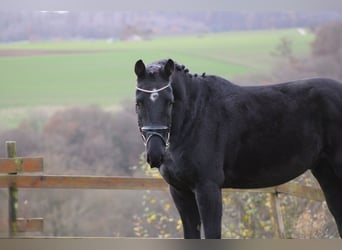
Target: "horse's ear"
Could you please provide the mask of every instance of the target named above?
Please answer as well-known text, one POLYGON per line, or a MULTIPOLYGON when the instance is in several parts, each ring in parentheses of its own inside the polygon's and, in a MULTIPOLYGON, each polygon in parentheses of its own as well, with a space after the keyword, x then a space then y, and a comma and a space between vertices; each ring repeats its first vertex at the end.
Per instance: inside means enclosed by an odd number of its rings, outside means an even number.
POLYGON ((144 63, 141 59, 137 61, 135 65, 135 74, 136 74, 138 78, 140 78, 144 76, 146 72, 146 68, 144 63))
POLYGON ((175 64, 173 60, 172 59, 168 59, 168 61, 166 63, 164 67, 164 71, 168 78, 174 71, 175 69, 175 64))

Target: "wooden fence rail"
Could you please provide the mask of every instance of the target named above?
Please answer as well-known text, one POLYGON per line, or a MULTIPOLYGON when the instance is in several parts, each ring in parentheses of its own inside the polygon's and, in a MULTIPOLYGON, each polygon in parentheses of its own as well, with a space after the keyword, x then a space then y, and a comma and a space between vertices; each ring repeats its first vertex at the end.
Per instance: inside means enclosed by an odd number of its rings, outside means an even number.
MULTIPOLYGON (((9 236, 15 237, 17 232, 34 231, 43 231, 43 218, 17 218, 18 188, 42 188, 65 189, 109 189, 132 190, 160 190, 164 191, 168 190, 168 185, 163 179, 155 178, 142 178, 107 176, 68 176, 60 175, 22 174, 22 172, 39 172, 43 171, 43 158, 39 157, 31 158, 20 158, 16 156, 15 142, 6 142, 9 157, 0 159, 0 188, 9 188, 9 236)), ((282 185, 260 189, 223 189, 224 193, 251 192, 272 193, 272 210, 274 214, 274 220, 276 227, 276 236, 280 238, 285 238, 284 228, 280 208, 280 203, 278 195, 282 193, 317 201, 324 201, 324 195, 320 189, 300 185, 293 182, 289 182, 282 185)))
MULTIPOLYGON (((9 186, 14 185, 18 188, 42 188, 65 189, 109 189, 132 190, 157 190, 168 191, 168 184, 163 179, 155 178, 147 178, 104 176, 80 176, 76 175, 72 176, 56 175, 7 175, 5 176, 0 176, 0 188, 4 188, 9 186)), ((298 197, 318 201, 324 201, 325 199, 323 194, 320 189, 304 186, 291 182, 281 185, 268 188, 256 189, 223 189, 223 192, 228 193, 244 192, 271 193, 280 193, 289 194, 298 197)))

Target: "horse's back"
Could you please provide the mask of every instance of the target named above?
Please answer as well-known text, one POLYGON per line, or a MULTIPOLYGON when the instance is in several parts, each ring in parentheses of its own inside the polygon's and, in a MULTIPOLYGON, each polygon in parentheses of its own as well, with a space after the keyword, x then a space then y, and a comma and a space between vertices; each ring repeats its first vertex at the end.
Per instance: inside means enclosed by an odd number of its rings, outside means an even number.
MULTIPOLYGON (((227 154, 225 166, 226 180, 224 185, 242 188, 251 188, 277 185, 292 179, 316 165, 321 153, 327 148, 327 141, 337 136, 342 144, 342 84, 330 79, 316 78, 318 79, 309 79, 267 86, 255 87, 247 87, 241 95, 243 97, 237 99, 235 107, 235 116, 236 122, 231 129, 236 131, 234 140, 226 150, 227 154)), ((336 147, 338 141, 332 140, 336 147)))

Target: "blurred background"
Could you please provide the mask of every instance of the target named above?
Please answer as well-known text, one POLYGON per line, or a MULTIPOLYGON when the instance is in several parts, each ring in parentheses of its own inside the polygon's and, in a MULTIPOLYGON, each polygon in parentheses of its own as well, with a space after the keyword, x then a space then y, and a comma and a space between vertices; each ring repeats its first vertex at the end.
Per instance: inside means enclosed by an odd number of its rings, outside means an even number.
MULTIPOLYGON (((309 77, 329 77, 342 81, 342 11, 106 11, 0 11, 0 157, 6 157, 5 140, 16 140, 18 156, 44 156, 46 174, 110 175, 133 176, 158 176, 144 164, 143 146, 138 131, 134 108, 135 80, 133 65, 139 58, 148 63, 165 58, 171 58, 189 68, 190 72, 220 75, 239 85, 263 85, 309 77)), ((32 235, 67 236, 158 237, 163 238, 182 237, 181 222, 169 195, 165 192, 144 191, 68 190, 34 190, 19 191, 19 217, 44 217, 44 232, 32 235)), ((274 227, 270 212, 270 197, 266 194, 224 194, 223 238, 274 238, 274 227)), ((282 195, 282 211, 284 215, 287 238, 334 238, 338 236, 335 224, 325 204, 282 195)), ((0 228, 7 228, 7 189, 0 189, 0 228)), ((316 182, 308 172, 294 180, 304 185, 317 186, 316 182)))

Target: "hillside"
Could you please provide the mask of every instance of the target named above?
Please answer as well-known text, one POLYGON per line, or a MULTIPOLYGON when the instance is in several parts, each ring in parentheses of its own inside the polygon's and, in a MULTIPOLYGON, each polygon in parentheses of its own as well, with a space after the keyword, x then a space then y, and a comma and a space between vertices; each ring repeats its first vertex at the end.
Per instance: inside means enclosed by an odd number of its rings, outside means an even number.
POLYGON ((196 36, 183 36, 165 37, 136 42, 99 40, 91 41, 87 40, 52 42, 13 43, 0 45, 0 73, 2 77, 0 99, 0 108, 50 106, 81 105, 94 104, 104 106, 115 105, 123 99, 132 98, 134 93, 135 79, 133 72, 133 66, 136 60, 141 58, 147 63, 163 58, 172 58, 178 62, 185 65, 194 73, 203 73, 219 75, 231 79, 240 75, 255 73, 261 73, 269 71, 277 59, 270 54, 284 36, 292 42, 292 47, 294 55, 301 55, 309 53, 309 45, 313 38, 312 34, 301 35, 296 29, 285 30, 257 31, 204 34, 196 36))

